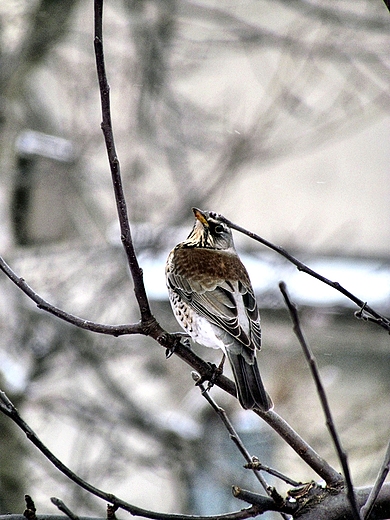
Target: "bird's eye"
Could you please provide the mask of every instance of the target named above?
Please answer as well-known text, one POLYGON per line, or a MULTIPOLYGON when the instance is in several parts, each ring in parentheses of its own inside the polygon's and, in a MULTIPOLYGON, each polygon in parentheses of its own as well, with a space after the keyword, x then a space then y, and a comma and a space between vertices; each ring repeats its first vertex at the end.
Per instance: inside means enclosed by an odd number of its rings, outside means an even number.
POLYGON ((220 234, 224 232, 224 229, 222 225, 219 224, 215 226, 215 232, 218 234, 220 234))

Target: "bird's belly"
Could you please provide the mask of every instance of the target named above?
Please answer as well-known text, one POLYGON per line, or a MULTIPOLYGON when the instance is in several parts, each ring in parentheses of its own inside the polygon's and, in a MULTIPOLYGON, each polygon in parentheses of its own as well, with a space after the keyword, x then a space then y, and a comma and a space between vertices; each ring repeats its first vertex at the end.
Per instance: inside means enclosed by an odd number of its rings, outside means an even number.
POLYGON ((198 343, 206 347, 216 348, 220 348, 225 352, 225 347, 224 343, 218 334, 219 330, 216 326, 212 325, 207 319, 197 315, 195 317, 193 329, 192 338, 198 343))
POLYGON ((225 348, 224 343, 217 332, 221 332, 218 327, 212 324, 205 318, 199 315, 185 303, 178 298, 176 294, 172 294, 170 299, 173 311, 178 322, 181 326, 191 337, 194 341, 204 346, 214 348, 221 348, 224 352, 225 348))

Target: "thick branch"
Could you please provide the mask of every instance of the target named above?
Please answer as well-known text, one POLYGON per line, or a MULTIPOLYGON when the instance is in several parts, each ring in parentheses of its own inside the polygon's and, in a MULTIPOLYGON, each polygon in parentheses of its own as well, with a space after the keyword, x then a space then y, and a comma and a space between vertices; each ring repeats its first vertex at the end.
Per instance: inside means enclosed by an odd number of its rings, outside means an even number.
MULTIPOLYGON (((308 504, 300 516, 298 520, 353 520, 354 518, 347 496, 343 493, 333 495, 328 493, 322 501, 308 504)), ((382 488, 373 510, 371 520, 382 520, 390 518, 390 483, 386 483, 382 488)), ((371 488, 356 488, 356 497, 359 508, 365 503, 370 492, 371 488)))

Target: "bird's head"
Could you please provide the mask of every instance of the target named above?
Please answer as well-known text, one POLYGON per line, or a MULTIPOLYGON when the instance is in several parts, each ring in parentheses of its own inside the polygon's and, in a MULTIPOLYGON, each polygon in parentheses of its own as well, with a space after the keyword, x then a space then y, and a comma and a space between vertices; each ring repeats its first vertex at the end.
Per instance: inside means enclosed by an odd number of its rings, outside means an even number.
POLYGON ((196 220, 192 230, 184 244, 188 247, 197 247, 221 250, 235 250, 232 232, 229 226, 220 219, 218 214, 214 212, 202 211, 196 208, 192 208, 196 220))

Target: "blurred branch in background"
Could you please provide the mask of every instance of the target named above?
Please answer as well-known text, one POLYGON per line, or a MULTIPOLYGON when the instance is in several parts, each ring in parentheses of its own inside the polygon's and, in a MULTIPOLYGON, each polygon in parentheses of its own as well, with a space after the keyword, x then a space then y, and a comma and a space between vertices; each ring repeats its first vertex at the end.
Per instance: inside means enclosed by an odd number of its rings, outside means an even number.
MULTIPOLYGON (((387 76, 390 67, 388 54, 389 22, 382 1, 365 1, 324 4, 320 2, 256 2, 245 7, 206 4, 208 3, 166 1, 107 3, 107 22, 110 39, 106 50, 117 87, 113 99, 115 109, 120 106, 120 116, 116 122, 116 135, 122 156, 125 187, 130 180, 134 186, 130 215, 132 220, 172 223, 181 222, 191 206, 205 207, 240 174, 250 167, 256 167, 300 153, 346 134, 389 112, 390 103, 387 76), (146 207, 141 189, 143 185, 158 203, 146 207), (162 195, 168 190, 172 193, 171 201, 162 195)), ((85 21, 91 14, 87 4, 83 2, 39 2, 32 10, 25 3, 22 19, 25 25, 22 32, 4 5, 3 18, 11 24, 7 34, 13 45, 3 45, 3 60, 10 65, 2 68, 3 99, 7 102, 3 118, 7 147, 12 146, 12 132, 27 125, 49 133, 59 133, 77 143, 78 154, 70 187, 82 199, 78 218, 93 214, 98 218, 113 217, 106 196, 98 196, 107 183, 103 176, 103 150, 96 140, 95 127, 88 115, 95 105, 97 92, 94 74, 74 75, 69 71, 90 68, 93 60, 85 21), (51 81, 50 93, 37 89, 37 82, 46 77, 51 81), (95 180, 93 192, 85 184, 85 167, 95 180), (83 111, 74 110, 81 102, 85 107, 83 111), (15 119, 16 107, 20 115, 15 119)), ((9 166, 12 161, 12 147, 7 154, 9 166)))

